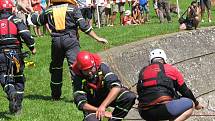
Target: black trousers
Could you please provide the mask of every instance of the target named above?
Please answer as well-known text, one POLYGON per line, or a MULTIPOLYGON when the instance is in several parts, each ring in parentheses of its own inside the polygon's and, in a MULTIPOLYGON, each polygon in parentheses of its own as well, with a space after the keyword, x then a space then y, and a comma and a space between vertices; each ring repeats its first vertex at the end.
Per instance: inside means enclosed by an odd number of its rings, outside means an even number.
MULTIPOLYGON (((64 58, 66 58, 69 66, 75 61, 77 54, 80 50, 80 47, 79 42, 77 38, 77 36, 72 33, 67 33, 67 34, 59 36, 54 36, 52 37, 51 54, 50 72, 51 76, 51 80, 50 84, 51 90, 51 95, 53 99, 59 99, 61 95, 62 82, 62 78, 63 66, 64 58)), ((70 72, 72 75, 71 71, 70 69, 70 72)))
MULTIPOLYGON (((133 92, 126 90, 122 90, 124 91, 121 91, 117 98, 116 99, 116 100, 111 103, 110 106, 114 108, 113 112, 112 113, 113 118, 108 120, 111 121, 121 121, 128 113, 130 109, 131 109, 135 102, 136 96, 133 92)), ((100 121, 96 118, 95 114, 96 113, 83 112, 84 114, 84 121, 100 121)), ((96 107, 100 105, 101 104, 90 104, 95 106, 96 106, 96 107)), ((90 103, 90 99, 88 102, 90 103)), ((103 101, 99 101, 97 102, 101 102, 103 101)))
POLYGON ((0 55, 0 82, 3 89, 7 95, 9 100, 12 94, 16 93, 18 102, 20 103, 18 108, 22 109, 21 108, 21 104, 24 96, 25 78, 23 72, 24 68, 24 64, 23 57, 20 56, 21 50, 17 49, 6 49, 9 51, 5 51, 1 50, 0 55), (18 62, 20 66, 18 69, 17 66, 15 64, 11 65, 12 60, 11 59, 10 54, 15 54, 14 55, 14 56, 18 62), (13 74, 12 76, 10 75, 13 74), (12 52, 13 50, 13 53, 12 52))

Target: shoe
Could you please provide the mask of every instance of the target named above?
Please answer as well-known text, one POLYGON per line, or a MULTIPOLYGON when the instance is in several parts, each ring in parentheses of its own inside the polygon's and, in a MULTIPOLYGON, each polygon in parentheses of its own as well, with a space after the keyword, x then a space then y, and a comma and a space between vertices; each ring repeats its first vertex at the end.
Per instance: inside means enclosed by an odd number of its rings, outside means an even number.
POLYGON ((17 115, 21 114, 21 110, 22 106, 21 107, 21 102, 22 101, 18 100, 18 96, 16 92, 14 92, 10 94, 9 101, 9 110, 11 114, 13 114, 17 115))
POLYGON ((208 21, 208 22, 212 22, 210 18, 208 21))
POLYGON ((202 18, 201 22, 204 23, 204 20, 202 18))

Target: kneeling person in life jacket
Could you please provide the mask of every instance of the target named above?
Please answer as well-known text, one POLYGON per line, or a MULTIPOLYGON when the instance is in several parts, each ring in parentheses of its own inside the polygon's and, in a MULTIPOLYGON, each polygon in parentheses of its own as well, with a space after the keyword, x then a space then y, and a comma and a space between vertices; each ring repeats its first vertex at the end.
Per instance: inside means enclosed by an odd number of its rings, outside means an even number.
POLYGON ((139 100, 138 109, 139 113, 143 119, 148 120, 146 121, 168 120, 183 121, 187 119, 192 113, 194 108, 198 110, 204 107, 196 100, 196 99, 191 91, 187 86, 184 80, 182 75, 178 70, 178 69, 166 63, 167 58, 165 52, 160 49, 156 49, 150 52, 150 65, 147 66, 142 69, 139 74, 139 78, 137 86, 138 100, 139 100), (178 91, 182 96, 183 97, 179 97, 177 94, 178 91))
POLYGON ((11 0, 0 0, 0 82, 4 90, 7 95, 9 102, 9 111, 14 114, 19 114, 22 108, 22 102, 24 95, 24 86, 25 78, 23 73, 24 67, 24 62, 23 58, 24 58, 21 53, 22 46, 21 37, 24 41, 24 42, 32 52, 34 54, 36 53, 36 49, 34 47, 34 40, 31 36, 30 32, 27 29, 27 27, 22 20, 12 13, 12 10, 13 4, 11 0))
POLYGON ((106 64, 102 63, 100 57, 97 55, 86 51, 82 51, 78 53, 76 60, 72 67, 72 69, 75 74, 73 81, 74 100, 79 110, 82 110, 84 114, 84 120, 87 121, 98 121, 102 118, 104 117, 109 118, 109 121, 121 121, 127 114, 135 102, 136 97, 134 93, 122 86, 121 82, 118 78, 116 74, 114 74, 106 64), (113 113, 107 110, 106 110, 108 106, 114 107, 113 113))

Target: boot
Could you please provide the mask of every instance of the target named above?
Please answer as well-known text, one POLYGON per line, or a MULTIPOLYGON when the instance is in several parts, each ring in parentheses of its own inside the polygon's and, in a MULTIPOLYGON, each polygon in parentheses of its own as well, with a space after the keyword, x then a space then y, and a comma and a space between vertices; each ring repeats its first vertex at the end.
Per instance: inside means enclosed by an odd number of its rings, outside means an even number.
POLYGON ((17 115, 21 114, 22 105, 21 104, 21 100, 19 100, 18 95, 16 92, 12 92, 9 96, 9 110, 11 114, 13 114, 17 115))

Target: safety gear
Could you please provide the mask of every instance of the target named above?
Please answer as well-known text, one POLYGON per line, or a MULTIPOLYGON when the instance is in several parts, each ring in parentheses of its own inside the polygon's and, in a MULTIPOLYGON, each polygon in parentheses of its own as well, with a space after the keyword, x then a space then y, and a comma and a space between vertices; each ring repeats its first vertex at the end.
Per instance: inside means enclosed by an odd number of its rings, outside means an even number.
POLYGON ((13 6, 13 2, 10 0, 0 0, 0 10, 8 9, 12 9, 13 6))
POLYGON ((7 19, 1 19, 0 22, 0 34, 1 38, 0 40, 0 44, 5 45, 14 44, 18 44, 20 43, 17 38, 17 34, 18 34, 17 28, 15 24, 16 23, 12 23, 14 22, 10 20, 13 18, 13 15, 11 16, 7 19))
POLYGON ((90 55, 92 54, 86 51, 82 51, 80 52, 79 52, 77 56, 77 60, 78 68, 81 70, 85 70, 89 69, 94 66, 95 66, 95 61, 93 57, 90 55))
POLYGON ((151 51, 150 54, 150 63, 152 63, 152 60, 155 58, 162 58, 166 64, 167 60, 167 57, 164 51, 165 50, 159 49, 155 49, 151 51))
MULTIPOLYGON (((162 96, 178 97, 176 96, 178 96, 175 91, 174 88, 174 82, 172 78, 167 77, 164 69, 164 64, 160 63, 153 63, 142 70, 141 73, 142 76, 138 82, 137 89, 138 95, 140 95, 140 99, 139 97, 142 106, 146 107, 153 103, 152 102, 152 101, 162 96)), ((158 100, 162 102, 164 100, 158 100)), ((157 102, 155 103, 159 103, 161 102, 157 102)))

